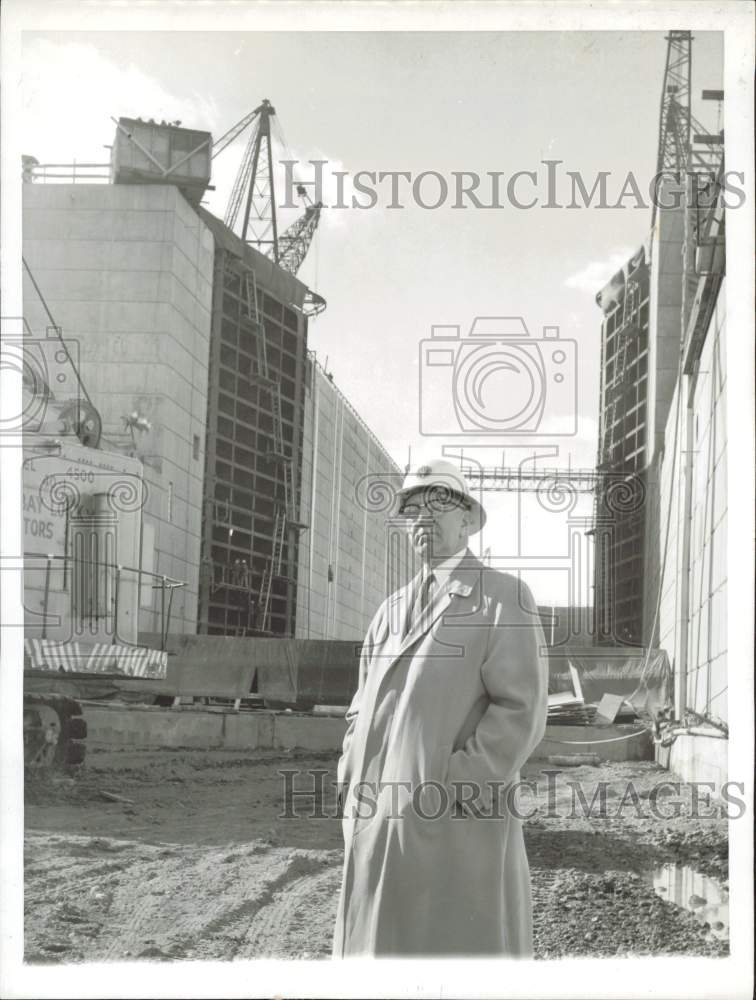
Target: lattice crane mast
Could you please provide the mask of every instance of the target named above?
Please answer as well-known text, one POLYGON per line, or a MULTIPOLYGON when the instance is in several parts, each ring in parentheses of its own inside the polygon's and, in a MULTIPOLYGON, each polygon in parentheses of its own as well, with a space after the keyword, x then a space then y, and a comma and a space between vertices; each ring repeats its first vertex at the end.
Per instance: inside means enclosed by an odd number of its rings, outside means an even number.
POLYGON ((224 218, 225 224, 238 233, 243 241, 254 246, 289 273, 296 275, 306 256, 319 223, 322 203, 313 204, 307 196, 303 185, 297 185, 297 193, 306 205, 304 213, 279 236, 273 164, 272 129, 276 114, 275 109, 269 100, 264 99, 259 106, 242 119, 214 144, 212 153, 213 159, 251 125, 251 131, 231 193, 224 218))
MULTIPOLYGON (((711 135, 693 116, 691 109, 692 36, 691 31, 671 31, 666 37, 668 43, 661 99, 657 159, 657 176, 674 177, 680 189, 684 214, 682 304, 683 331, 686 326, 697 282, 694 260, 701 213, 701 203, 707 200, 707 190, 713 190, 723 163, 723 132, 711 135)), ((703 91, 703 99, 721 101, 724 94, 720 91, 703 91)), ((652 228, 656 221, 658 198, 654 198, 652 214, 652 228)))
POLYGON ((238 234, 244 242, 254 245, 263 252, 269 252, 278 263, 278 239, 271 137, 271 119, 275 114, 275 109, 266 98, 254 111, 229 131, 213 148, 213 157, 238 136, 248 125, 252 126, 247 144, 231 193, 224 218, 225 224, 236 232, 243 203, 243 217, 238 234))

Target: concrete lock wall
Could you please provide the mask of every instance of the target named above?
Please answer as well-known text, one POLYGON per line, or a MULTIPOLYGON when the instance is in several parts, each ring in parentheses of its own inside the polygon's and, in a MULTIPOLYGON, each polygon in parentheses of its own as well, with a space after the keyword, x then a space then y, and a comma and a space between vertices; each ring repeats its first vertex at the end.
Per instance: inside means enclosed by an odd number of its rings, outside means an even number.
MULTIPOLYGON (((680 398, 675 394, 666 429, 664 458, 660 465, 660 546, 666 532, 667 511, 671 508, 667 561, 663 575, 659 625, 659 644, 667 650, 678 678, 682 677, 680 659, 686 651, 687 683, 684 691, 685 706, 727 719, 727 676, 726 597, 727 579, 726 556, 727 519, 725 414, 726 382, 724 346, 725 298, 720 292, 705 342, 689 415, 682 406, 675 448, 675 417, 680 398), (685 565, 685 491, 686 469, 689 462, 692 481, 689 539, 689 567, 685 565)), ((683 387, 683 401, 688 397, 689 379, 683 387)))
MULTIPOLYGON (((77 342, 82 380, 103 420, 103 445, 134 454, 142 460, 147 491, 141 546, 142 568, 187 582, 174 595, 171 618, 172 631, 193 631, 196 626, 203 465, 205 440, 213 251, 212 235, 176 187, 169 185, 75 185, 23 185, 23 253, 64 336, 77 342), (130 435, 123 418, 135 411, 150 422, 151 430, 130 435)), ((43 335, 50 322, 28 278, 24 285, 24 311, 35 335, 43 335)), ((139 628, 160 630, 160 591, 142 587, 139 628)))
MULTIPOLYGON (((170 636, 168 644, 168 668, 166 678, 156 693, 190 697, 244 698, 254 691, 268 703, 282 706, 347 705, 357 688, 360 643, 352 641, 312 640, 195 635, 170 636)), ((146 645, 158 645, 159 635, 142 633, 139 640, 146 645)))
MULTIPOLYGON (((665 430, 665 451, 659 465, 660 517, 660 546, 666 530, 667 509, 671 506, 668 552, 662 580, 662 595, 659 619, 659 644, 667 649, 675 672, 676 718, 682 718, 687 708, 725 722, 728 717, 727 692, 727 490, 725 322, 725 286, 723 282, 709 323, 689 408, 685 405, 692 383, 690 375, 684 379, 682 401, 675 394, 665 430), (686 473, 691 478, 689 521, 686 533, 686 473), (681 405, 676 446, 674 428, 677 405, 681 405)), ((689 780, 726 780, 726 740, 696 735, 677 738, 670 751, 670 767, 689 780)))
POLYGON ((386 595, 387 535, 385 521, 388 512, 371 506, 367 498, 367 480, 394 485, 402 478, 398 467, 321 367, 313 360, 306 395, 302 471, 301 520, 310 527, 300 538, 296 622, 297 638, 348 639, 362 640, 377 608, 386 595))
POLYGON ((647 433, 647 460, 650 464, 664 446, 667 423, 678 370, 682 297, 682 273, 683 269, 682 248, 684 217, 682 208, 659 208, 651 255, 651 279, 650 292, 647 433))
MULTIPOLYGON (((96 705, 88 702, 83 709, 88 728, 88 743, 95 748, 99 745, 128 747, 136 749, 149 747, 246 750, 263 749, 285 750, 298 748, 318 752, 338 752, 341 748, 346 727, 345 719, 263 711, 235 713, 223 710, 185 709, 176 710, 136 706, 96 705)), ((581 742, 595 740, 597 731, 591 727, 569 726, 549 726, 543 739, 531 756, 530 760, 545 760, 550 756, 592 752, 601 760, 616 761, 653 759, 653 748, 651 734, 639 726, 603 726, 600 737, 611 741, 638 732, 638 737, 595 745, 586 745, 581 742)))
POLYGON ((101 745, 135 748, 158 747, 175 747, 199 749, 221 748, 243 750, 300 748, 315 751, 334 751, 340 748, 345 730, 344 719, 322 718, 262 711, 246 713, 222 711, 109 706, 86 704, 84 712, 88 728, 88 743, 94 747, 101 745))

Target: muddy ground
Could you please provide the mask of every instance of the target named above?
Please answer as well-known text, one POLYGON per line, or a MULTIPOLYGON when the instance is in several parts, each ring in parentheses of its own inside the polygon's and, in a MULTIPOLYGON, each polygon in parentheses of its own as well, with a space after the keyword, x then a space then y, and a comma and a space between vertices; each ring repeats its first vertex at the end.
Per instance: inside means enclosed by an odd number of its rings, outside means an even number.
MULTIPOLYGON (((30 779, 26 788, 25 955, 29 963, 130 959, 321 958, 329 955, 342 858, 341 826, 334 811, 335 754, 296 752, 90 749, 86 765, 73 780, 30 779), (299 771, 296 782, 324 788, 317 807, 322 818, 285 817, 283 771, 299 771)), ((528 766, 522 778, 537 782, 537 791, 524 791, 521 802, 533 882, 536 957, 677 954, 726 955, 726 929, 707 927, 694 910, 677 905, 654 890, 652 873, 665 864, 678 863, 715 878, 727 893, 727 822, 713 807, 698 803, 704 818, 691 818, 691 793, 654 789, 670 780, 669 773, 648 762, 577 767, 528 766), (589 817, 580 806, 577 786, 589 804, 602 781, 606 808, 597 800, 589 817)))

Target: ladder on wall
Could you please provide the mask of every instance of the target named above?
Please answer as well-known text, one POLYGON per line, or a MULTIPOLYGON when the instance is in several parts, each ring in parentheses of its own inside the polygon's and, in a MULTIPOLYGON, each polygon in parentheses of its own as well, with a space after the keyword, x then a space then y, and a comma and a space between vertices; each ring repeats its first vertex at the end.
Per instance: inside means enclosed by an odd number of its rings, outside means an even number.
POLYGON ((262 631, 270 631, 270 612, 273 577, 281 574, 284 538, 286 529, 286 518, 284 513, 279 509, 276 515, 271 556, 264 572, 261 586, 259 616, 259 626, 262 631))
POLYGON ((297 526, 294 491, 294 476, 293 461, 286 451, 283 431, 281 394, 279 381, 271 377, 268 365, 266 340, 264 326, 260 318, 255 272, 247 271, 245 275, 245 295, 248 317, 256 332, 256 371, 250 381, 268 394, 272 426, 273 447, 270 457, 282 467, 283 489, 283 506, 279 502, 276 506, 272 552, 265 569, 261 583, 258 620, 258 627, 263 631, 270 631, 270 609, 273 577, 281 574, 284 544, 287 528, 297 526))
POLYGON ((247 318, 255 328, 256 332, 255 338, 257 358, 257 373, 267 380, 268 374, 267 349, 263 325, 260 320, 260 316, 256 280, 254 272, 245 271, 245 296, 247 308, 247 318))
POLYGON ((256 330, 256 370, 250 381, 268 393, 273 427, 273 457, 291 463, 291 459, 287 458, 284 448, 283 430, 281 412, 280 382, 270 376, 267 357, 267 348, 264 327, 259 317, 256 283, 254 273, 246 272, 245 276, 248 317, 256 330))

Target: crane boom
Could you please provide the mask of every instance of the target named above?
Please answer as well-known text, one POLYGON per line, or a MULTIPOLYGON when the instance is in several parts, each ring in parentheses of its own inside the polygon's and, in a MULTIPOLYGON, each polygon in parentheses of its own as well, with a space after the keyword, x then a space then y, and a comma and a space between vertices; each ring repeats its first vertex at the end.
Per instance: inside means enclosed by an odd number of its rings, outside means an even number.
POLYGON ((279 266, 290 273, 296 275, 308 251, 319 222, 322 206, 322 202, 307 206, 303 215, 298 218, 293 224, 289 226, 279 239, 279 266))
POLYGON ((221 137, 213 143, 211 155, 213 159, 237 138, 254 120, 260 113, 263 107, 262 104, 245 116, 238 122, 221 137))

